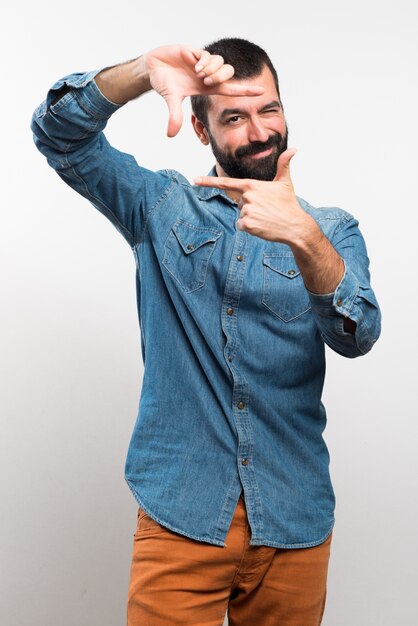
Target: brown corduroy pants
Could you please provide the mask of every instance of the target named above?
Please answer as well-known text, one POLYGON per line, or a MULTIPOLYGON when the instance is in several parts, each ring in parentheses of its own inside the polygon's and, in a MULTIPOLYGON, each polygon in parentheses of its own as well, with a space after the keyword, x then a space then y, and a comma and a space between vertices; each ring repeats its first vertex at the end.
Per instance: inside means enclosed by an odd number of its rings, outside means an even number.
POLYGON ((134 540, 127 608, 127 626, 222 626, 227 611, 229 626, 320 626, 325 606, 328 567, 332 534, 321 544, 312 548, 288 549, 249 545, 250 531, 244 499, 240 496, 224 547, 194 540, 167 529, 147 515, 142 509, 138 509, 138 520, 134 540))

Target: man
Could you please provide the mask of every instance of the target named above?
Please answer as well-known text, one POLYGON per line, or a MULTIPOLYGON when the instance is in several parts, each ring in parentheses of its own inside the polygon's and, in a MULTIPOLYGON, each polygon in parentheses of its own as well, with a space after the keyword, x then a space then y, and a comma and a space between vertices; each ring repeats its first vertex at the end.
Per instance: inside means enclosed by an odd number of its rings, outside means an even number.
POLYGON ((295 151, 287 148, 288 132, 275 69, 265 51, 244 39, 222 39, 202 49, 179 45, 160 47, 124 64, 82 74, 70 74, 53 85, 33 116, 34 142, 60 177, 109 218, 131 246, 137 265, 137 291, 144 373, 139 410, 126 461, 126 479, 139 505, 128 598, 128 625, 221 625, 227 609, 230 626, 318 626, 324 612, 335 499, 329 475, 329 456, 322 435, 327 419, 321 399, 325 369, 325 344, 349 359, 369 352, 380 333, 380 311, 370 284, 367 251, 355 217, 339 208, 315 208, 295 195, 288 166, 295 151), (192 125, 201 142, 212 147, 216 162, 208 177, 200 177, 193 186, 176 170, 151 171, 138 165, 133 157, 110 146, 102 132, 110 116, 122 106, 152 88, 165 98, 169 109, 168 137, 176 136, 182 124, 182 99, 192 95, 192 125))

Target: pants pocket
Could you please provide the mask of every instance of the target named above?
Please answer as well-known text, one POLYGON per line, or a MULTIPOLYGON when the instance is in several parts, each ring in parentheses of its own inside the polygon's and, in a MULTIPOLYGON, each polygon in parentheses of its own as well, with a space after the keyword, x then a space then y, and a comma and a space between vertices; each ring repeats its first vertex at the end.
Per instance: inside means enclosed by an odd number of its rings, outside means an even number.
POLYGON ((167 529, 147 514, 142 508, 138 508, 137 519, 137 523, 136 530, 134 534, 134 538, 137 539, 145 535, 149 534, 153 534, 166 531, 167 529))

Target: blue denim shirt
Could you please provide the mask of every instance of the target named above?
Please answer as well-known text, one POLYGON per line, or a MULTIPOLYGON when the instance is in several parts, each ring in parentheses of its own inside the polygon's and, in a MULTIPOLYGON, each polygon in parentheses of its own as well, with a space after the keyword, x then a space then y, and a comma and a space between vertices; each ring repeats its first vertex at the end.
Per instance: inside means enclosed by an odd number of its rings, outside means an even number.
POLYGON ((326 423, 326 412, 321 400, 325 370, 325 344, 349 359, 368 353, 380 334, 380 311, 371 285, 366 247, 355 217, 338 207, 316 208, 298 196, 301 207, 312 216, 344 260, 345 272, 334 293, 319 295, 308 292, 289 245, 260 239, 236 228, 240 208, 223 190, 193 186, 177 171, 165 169, 154 172, 138 165, 134 157, 111 147, 103 132, 109 118, 120 106, 109 101, 99 90, 93 77, 101 70, 71 74, 56 82, 33 114, 31 126, 36 146, 61 178, 105 215, 128 242, 135 258, 137 294, 144 373, 138 413, 126 460, 126 480, 139 506, 166 528, 197 540, 223 547, 240 493, 244 491, 252 544, 293 549, 321 544, 333 530, 335 498, 329 472, 329 454, 322 436, 326 423), (355 335, 344 331, 343 321, 346 315, 357 323, 355 335), (59 92, 67 84, 69 92, 59 92))

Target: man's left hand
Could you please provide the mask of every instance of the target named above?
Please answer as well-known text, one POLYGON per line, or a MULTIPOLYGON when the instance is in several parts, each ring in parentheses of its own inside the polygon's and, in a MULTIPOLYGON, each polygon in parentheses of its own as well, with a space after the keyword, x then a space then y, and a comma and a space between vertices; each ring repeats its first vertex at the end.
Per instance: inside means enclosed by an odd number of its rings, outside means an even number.
POLYGON ((314 220, 302 209, 297 200, 290 175, 290 161, 296 152, 296 148, 289 148, 280 155, 277 164, 277 172, 275 178, 271 181, 263 181, 252 179, 236 179, 228 177, 197 177, 194 182, 197 186, 214 187, 239 194, 238 205, 240 209, 240 216, 236 223, 238 229, 267 240, 289 244, 305 237, 315 224, 314 220))

